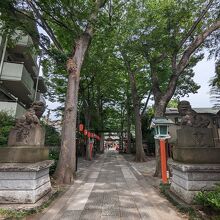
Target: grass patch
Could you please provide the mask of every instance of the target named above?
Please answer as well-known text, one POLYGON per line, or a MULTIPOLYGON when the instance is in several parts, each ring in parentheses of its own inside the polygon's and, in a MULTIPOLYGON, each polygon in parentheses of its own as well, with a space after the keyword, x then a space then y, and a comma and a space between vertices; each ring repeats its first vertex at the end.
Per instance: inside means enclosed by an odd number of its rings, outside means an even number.
POLYGON ((210 191, 202 191, 198 193, 195 197, 195 202, 203 206, 204 207, 208 207, 220 213, 220 185, 217 185, 215 189, 216 190, 210 191))
POLYGON ((195 203, 200 205, 203 212, 207 214, 205 215, 211 216, 210 219, 215 220, 220 220, 220 186, 218 183, 216 187, 213 191, 202 191, 197 194, 194 199, 195 203))
POLYGON ((4 217, 6 219, 21 219, 28 215, 29 213, 29 211, 20 211, 12 210, 4 209, 0 208, 0 216, 4 217))

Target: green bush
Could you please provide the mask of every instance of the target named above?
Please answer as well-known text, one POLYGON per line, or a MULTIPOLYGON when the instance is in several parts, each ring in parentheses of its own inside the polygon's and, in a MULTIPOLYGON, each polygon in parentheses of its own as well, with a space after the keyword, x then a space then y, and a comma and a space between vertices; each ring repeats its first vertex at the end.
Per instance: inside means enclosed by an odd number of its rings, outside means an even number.
POLYGON ((0 146, 3 145, 7 145, 7 144, 9 133, 11 129, 15 124, 15 118, 11 116, 6 112, 2 111, 0 111, 0 146))
POLYGON ((53 126, 47 125, 46 124, 44 125, 45 129, 45 145, 48 146, 60 146, 61 141, 60 134, 53 126))
POLYGON ((56 129, 52 126, 44 124, 45 130, 45 145, 51 147, 51 146, 55 146, 58 148, 50 148, 49 157, 50 160, 54 160, 54 164, 50 167, 50 175, 51 175, 55 172, 57 164, 59 157, 59 149, 61 142, 61 140, 60 133, 56 131, 56 129))
POLYGON ((59 159, 59 150, 57 149, 50 149, 49 155, 49 159, 52 160, 54 160, 54 164, 51 166, 49 171, 50 175, 53 175, 56 169, 57 164, 59 159))
POLYGON ((220 184, 219 184, 214 191, 209 191, 199 192, 195 197, 195 201, 196 203, 201 205, 205 207, 209 207, 214 209, 215 210, 220 211, 220 184))

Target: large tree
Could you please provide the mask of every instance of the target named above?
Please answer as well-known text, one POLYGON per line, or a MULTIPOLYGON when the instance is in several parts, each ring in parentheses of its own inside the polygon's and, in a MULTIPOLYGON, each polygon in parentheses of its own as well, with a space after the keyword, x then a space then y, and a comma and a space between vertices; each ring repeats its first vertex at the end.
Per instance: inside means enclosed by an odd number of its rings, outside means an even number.
POLYGON ((70 183, 74 180, 75 166, 75 154, 76 148, 75 143, 78 94, 81 68, 94 33, 94 29, 98 18, 99 11, 105 4, 107 0, 76 1, 76 2, 61 0, 7 0, 0 3, 1 13, 0 19, 4 21, 2 29, 12 32, 15 30, 20 30, 25 34, 29 34, 40 46, 48 56, 53 57, 55 60, 54 54, 62 55, 66 57, 66 69, 68 76, 64 116, 63 123, 61 148, 59 160, 56 172, 56 178, 59 183, 70 183), (39 35, 35 30, 29 28, 28 24, 36 22, 37 26, 45 31, 39 35), (51 40, 53 44, 50 45, 51 40))
MULTIPOLYGON (((124 10, 120 12, 116 13, 117 11, 113 4, 112 11, 115 16, 114 20, 121 20, 115 24, 113 22, 112 27, 115 38, 115 47, 118 52, 116 56, 121 59, 128 74, 131 88, 131 98, 133 104, 136 140, 136 161, 144 161, 144 153, 142 143, 141 120, 141 104, 145 101, 142 112, 146 109, 150 97, 153 92, 155 98, 155 92, 157 89, 153 83, 151 59, 148 59, 149 54, 154 62, 154 55, 155 57, 161 52, 158 50, 163 50, 167 52, 172 51, 172 45, 169 41, 169 47, 167 44, 165 49, 161 44, 160 46, 160 41, 165 45, 169 40, 168 38, 164 44, 165 39, 160 38, 162 33, 166 36, 166 22, 163 21, 163 16, 159 14, 161 9, 166 8, 170 3, 163 2, 162 6, 152 1, 147 1, 143 2, 137 1, 132 1, 128 4, 124 5, 124 10)), ((199 56, 185 72, 184 76, 181 76, 176 84, 175 91, 176 95, 184 95, 190 92, 196 92, 199 87, 192 81, 190 79, 194 74, 191 68, 200 57, 199 56)), ((169 86, 170 74, 171 76, 169 54, 167 59, 162 60, 157 66, 158 70, 158 78, 160 85, 158 92, 167 92, 169 86)), ((168 14, 166 19, 171 19, 168 14)), ((158 109, 158 104, 156 104, 156 109, 158 109)), ((161 98, 159 94, 157 98, 161 98)))
MULTIPOLYGON (((168 103, 176 91, 177 85, 181 78, 190 73, 192 69, 203 57, 202 49, 204 46, 206 41, 210 38, 212 33, 218 31, 220 27, 220 22, 217 9, 219 5, 218 1, 211 0, 207 2, 203 0, 189 1, 161 1, 155 5, 155 1, 148 0, 143 6, 147 15, 145 18, 146 25, 142 33, 142 43, 143 53, 151 69, 151 77, 152 87, 155 103, 155 117, 159 117, 164 116, 165 110, 168 103), (165 75, 167 80, 163 80, 165 75)), ((155 174, 158 175, 160 171, 159 162, 155 174)), ((156 154, 159 158, 159 153, 156 154)), ((159 152, 158 147, 157 148, 157 152, 159 152)))

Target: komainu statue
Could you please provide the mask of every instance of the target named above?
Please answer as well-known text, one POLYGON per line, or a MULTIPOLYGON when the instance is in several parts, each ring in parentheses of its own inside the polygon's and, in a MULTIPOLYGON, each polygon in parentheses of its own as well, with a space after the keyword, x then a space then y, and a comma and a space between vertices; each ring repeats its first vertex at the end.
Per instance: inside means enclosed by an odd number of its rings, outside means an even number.
POLYGON ((178 109, 179 113, 182 117, 181 123, 181 127, 187 126, 197 128, 207 128, 210 123, 211 122, 207 119, 206 119, 195 112, 191 107, 190 103, 187 101, 181 101, 178 105, 178 109))
POLYGON ((42 146, 44 145, 45 133, 43 129, 40 124, 40 118, 44 112, 45 110, 45 105, 44 103, 40 101, 35 101, 31 106, 24 115, 16 120, 16 124, 14 128, 11 131, 9 135, 8 145, 11 146, 42 146))
POLYGON ((199 147, 213 147, 214 145, 214 141, 212 132, 212 128, 208 128, 210 121, 206 118, 196 113, 191 107, 190 103, 187 101, 181 101, 178 105, 178 109, 179 113, 182 118, 182 119, 180 124, 182 128, 177 130, 177 146, 180 147, 192 147, 190 148, 199 147))

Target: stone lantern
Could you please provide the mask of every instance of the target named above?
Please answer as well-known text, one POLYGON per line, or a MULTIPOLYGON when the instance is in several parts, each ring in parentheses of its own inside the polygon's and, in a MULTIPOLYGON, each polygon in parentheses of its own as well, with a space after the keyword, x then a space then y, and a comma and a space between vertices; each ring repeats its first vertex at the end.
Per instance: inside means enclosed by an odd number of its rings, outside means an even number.
POLYGON ((152 126, 155 130, 155 134, 154 138, 160 140, 160 148, 161 166, 162 180, 165 185, 167 182, 167 166, 166 153, 166 149, 165 140, 171 137, 170 136, 168 133, 168 126, 174 124, 172 120, 165 118, 159 117, 161 118, 153 118, 151 124, 151 128, 152 126))
POLYGON ((166 139, 170 138, 170 136, 168 132, 168 127, 173 124, 175 123, 171 120, 164 117, 159 117, 157 118, 153 118, 151 123, 151 127, 153 127, 155 131, 155 135, 154 138, 157 139, 166 139))

